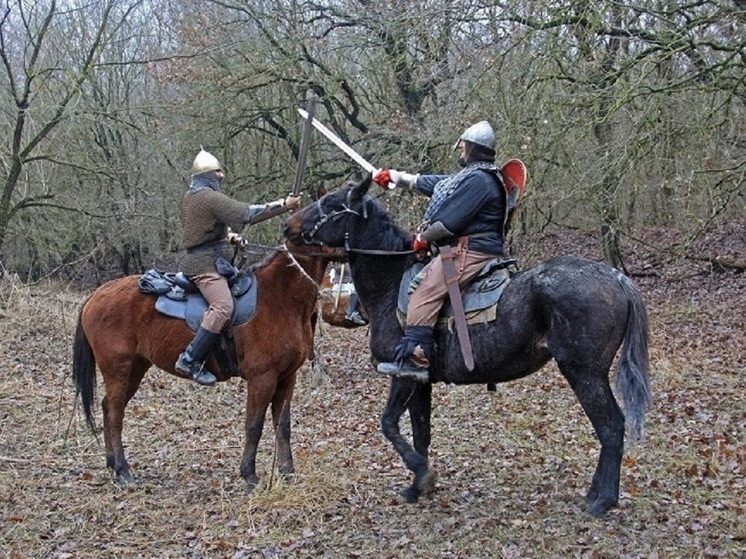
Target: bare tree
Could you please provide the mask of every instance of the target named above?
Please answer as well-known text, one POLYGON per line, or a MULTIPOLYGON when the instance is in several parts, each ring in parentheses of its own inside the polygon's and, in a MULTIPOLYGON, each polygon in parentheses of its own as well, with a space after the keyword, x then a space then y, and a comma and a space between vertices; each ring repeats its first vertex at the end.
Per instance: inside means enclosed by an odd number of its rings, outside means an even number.
MULTIPOLYGON (((453 170, 456 161, 450 148, 464 126, 487 117, 497 129, 499 158, 522 157, 530 167, 529 197, 517 223, 526 233, 552 227, 596 228, 607 260, 623 267, 624 237, 638 225, 664 223, 690 227, 693 235, 743 209, 744 145, 744 17, 739 2, 664 0, 626 2, 439 0, 342 0, 314 1, 160 0, 157 5, 114 2, 75 8, 41 0, 34 2, 6 1, 0 25, 0 59, 3 63, 0 125, 14 141, 1 155, 0 242, 18 252, 21 239, 51 222, 58 228, 27 250, 48 269, 93 253, 101 266, 129 272, 178 247, 178 197, 188 181, 188 165, 201 145, 214 152, 227 168, 227 192, 249 202, 287 195, 294 173, 300 136, 299 106, 311 90, 323 99, 317 116, 373 164, 418 172, 453 170), (74 210, 75 220, 63 220, 53 209, 74 210)), ((335 187, 360 169, 326 141, 314 134, 306 188, 335 187)), ((396 191, 384 199, 410 225, 421 217, 421 199, 396 191)), ((281 219, 251 229, 254 239, 273 245, 280 236, 281 219)))
POLYGON ((111 13, 117 2, 109 0, 96 7, 89 7, 84 20, 94 22, 91 29, 77 29, 78 33, 64 39, 59 30, 75 31, 76 10, 65 5, 61 6, 54 0, 29 2, 18 0, 6 2, 0 20, 0 55, 8 97, 3 102, 8 111, 1 124, 11 139, 9 152, 0 155, 2 186, 0 193, 0 255, 12 219, 20 212, 53 203, 54 194, 46 184, 38 185, 31 167, 42 163, 63 164, 72 163, 58 158, 52 140, 55 131, 77 101, 81 88, 95 70, 104 46, 116 36, 116 30, 142 0, 135 1, 114 20, 111 13), (65 47, 74 35, 86 39, 79 57, 65 47))
MULTIPOLYGON (((534 65, 536 79, 532 86, 534 107, 550 106, 562 115, 558 123, 564 130, 561 140, 570 148, 572 160, 562 161, 553 175, 584 200, 599 218, 605 257, 614 265, 623 266, 619 237, 635 215, 641 220, 664 192, 667 212, 683 224, 691 213, 681 202, 700 204, 695 213, 712 215, 733 199, 732 190, 743 181, 743 146, 738 147, 732 120, 715 117, 730 112, 743 116, 744 86, 743 82, 744 22, 734 2, 685 3, 672 0, 656 2, 560 2, 547 5, 538 1, 506 5, 495 15, 500 22, 517 24, 529 32, 528 46, 543 62, 534 65)), ((556 146, 545 143, 541 152, 557 153, 556 146)))

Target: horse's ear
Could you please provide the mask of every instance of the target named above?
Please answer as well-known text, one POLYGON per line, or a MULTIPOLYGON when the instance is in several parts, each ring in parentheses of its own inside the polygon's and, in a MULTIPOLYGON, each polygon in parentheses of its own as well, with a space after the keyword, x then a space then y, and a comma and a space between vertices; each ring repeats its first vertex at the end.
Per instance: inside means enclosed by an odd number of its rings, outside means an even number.
POLYGON ((313 201, 317 201, 318 200, 322 197, 327 194, 327 190, 323 185, 319 185, 315 190, 312 190, 310 194, 313 201))
POLYGON ((367 173, 365 177, 362 180, 362 181, 354 185, 351 190, 351 199, 356 200, 361 200, 367 193, 371 184, 372 180, 372 173, 367 173))

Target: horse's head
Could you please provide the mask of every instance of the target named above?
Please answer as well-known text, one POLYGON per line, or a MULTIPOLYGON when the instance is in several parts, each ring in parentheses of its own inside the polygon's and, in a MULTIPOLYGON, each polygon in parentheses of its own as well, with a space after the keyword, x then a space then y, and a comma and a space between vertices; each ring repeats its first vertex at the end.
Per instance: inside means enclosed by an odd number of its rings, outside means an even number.
POLYGON ((368 194, 372 181, 369 173, 360 183, 349 182, 341 189, 328 193, 312 204, 298 211, 288 219, 284 232, 287 241, 295 250, 311 246, 350 250, 387 250, 398 251, 408 249, 410 235, 395 226, 382 206, 368 194))

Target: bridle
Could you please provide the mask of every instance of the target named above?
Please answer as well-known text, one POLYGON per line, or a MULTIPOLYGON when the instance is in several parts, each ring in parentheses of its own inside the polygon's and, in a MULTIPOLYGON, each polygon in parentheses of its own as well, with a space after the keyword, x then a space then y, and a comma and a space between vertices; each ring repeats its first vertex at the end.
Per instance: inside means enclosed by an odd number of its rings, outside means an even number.
POLYGON ((293 266, 297 268, 300 272, 303 277, 313 284, 318 294, 321 290, 321 285, 314 280, 306 271, 300 264, 292 253, 285 242, 280 249, 287 255, 291 262, 289 266, 293 266))
MULTIPOLYGON (((333 211, 326 214, 321 203, 317 202, 321 216, 310 232, 302 232, 301 237, 305 244, 313 244, 321 246, 328 246, 324 243, 314 238, 320 229, 329 221, 335 221, 347 214, 352 214, 356 216, 361 215, 356 211, 349 208, 351 200, 351 189, 347 195, 347 202, 342 209, 333 211)), ((367 220, 367 202, 371 197, 366 194, 363 199, 363 217, 367 220)), ((345 234, 345 250, 349 250, 349 230, 345 234)))
MULTIPOLYGON (((337 250, 342 247, 330 247, 323 242, 315 238, 320 229, 329 222, 333 222, 348 214, 352 214, 359 217, 361 213, 351 208, 352 202, 351 198, 352 188, 347 193, 347 197, 346 202, 341 209, 326 213, 320 201, 317 201, 317 203, 321 217, 310 231, 301 233, 301 238, 305 244, 326 247, 333 250, 337 250)), ((352 253, 374 255, 403 255, 412 254, 413 250, 399 251, 391 251, 372 249, 364 249, 350 246, 350 232, 349 229, 345 231, 343 251, 347 254, 352 253)), ((368 220, 368 203, 373 199, 369 194, 365 194, 362 199, 362 218, 368 220)))

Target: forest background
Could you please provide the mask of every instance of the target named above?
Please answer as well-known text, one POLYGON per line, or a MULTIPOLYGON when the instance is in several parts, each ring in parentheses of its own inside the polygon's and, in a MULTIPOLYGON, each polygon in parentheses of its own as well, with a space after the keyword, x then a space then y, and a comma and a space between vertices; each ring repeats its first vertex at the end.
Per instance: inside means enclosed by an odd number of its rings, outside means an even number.
MULTIPOLYGON (((174 264, 179 248, 178 202, 188 183, 191 161, 201 146, 215 154, 226 168, 225 192, 243 201, 260 202, 286 196, 294 178, 300 133, 298 109, 312 92, 321 98, 316 116, 375 165, 415 172, 451 172, 457 168, 451 146, 466 125, 487 118, 496 130, 498 160, 520 157, 530 170, 529 190, 515 230, 530 236, 557 229, 595 230, 607 261, 625 268, 622 239, 636 240, 639 227, 675 227, 687 233, 673 244, 664 241, 645 248, 668 258, 699 257, 688 249, 708 230, 743 215, 746 139, 744 119, 746 16, 744 0, 520 1, 449 0, 383 1, 208 0, 4 1, 0 13, 0 245, 0 267, 28 280, 51 276, 94 283, 156 265, 174 264)), ((309 194, 337 187, 361 171, 324 138, 314 135, 304 189, 309 194)), ((405 225, 416 226, 423 208, 421 199, 396 190, 384 199, 405 225)), ((272 245, 281 242, 281 218, 251 229, 252 240, 272 245)), ((717 265, 741 266, 725 259, 717 265)))
MULTIPOLYGON (((746 0, 492 0, 328 0, 324 1, 262 0, 1 0, 0 5, 0 394, 0 557, 419 557, 740 558, 746 553, 746 352, 745 86, 746 0), (346 330, 319 323, 316 366, 303 365, 293 401, 293 440, 297 473, 291 484, 276 478, 272 435, 266 427, 258 458, 263 484, 249 495, 238 473, 243 438, 244 382, 228 382, 210 390, 152 369, 128 408, 124 443, 139 485, 119 489, 105 468, 102 444, 84 426, 70 378, 72 338, 80 307, 93 286, 153 266, 173 270, 180 255, 179 201, 188 184, 191 162, 201 146, 215 154, 226 168, 225 192, 245 202, 262 202, 286 196, 295 177, 301 123, 297 110, 312 93, 319 97, 318 118, 375 165, 413 172, 449 172, 457 169, 452 145, 465 126, 487 118, 497 131, 498 161, 519 157, 529 168, 528 192, 514 225, 511 248, 523 267, 560 253, 603 259, 630 272, 643 294, 649 314, 652 397, 645 445, 624 448, 620 506, 600 521, 584 513, 584 496, 599 450, 594 431, 555 365, 491 393, 480 387, 435 385, 431 460, 440 477, 434 498, 403 506, 396 496, 410 478, 399 456, 379 432, 388 383, 372 373, 365 328, 346 330)), ((306 199, 360 175, 360 168, 314 132, 304 187, 306 199)), ((416 227, 426 201, 397 189, 378 196, 405 226, 416 227)), ((282 217, 253 226, 246 234, 258 245, 275 246, 282 241, 282 217)))

